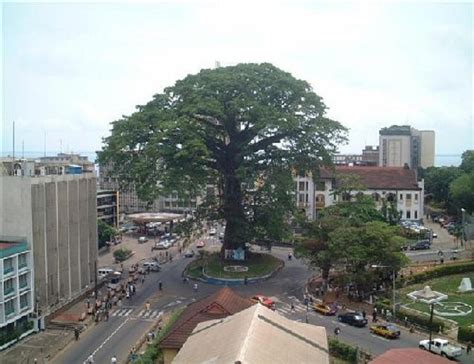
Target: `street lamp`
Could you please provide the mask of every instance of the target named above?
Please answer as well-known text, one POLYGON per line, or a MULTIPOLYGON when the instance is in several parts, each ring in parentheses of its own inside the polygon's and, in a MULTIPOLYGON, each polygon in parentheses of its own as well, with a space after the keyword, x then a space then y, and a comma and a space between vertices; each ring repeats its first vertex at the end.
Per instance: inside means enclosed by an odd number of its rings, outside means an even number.
POLYGON ((392 285, 393 283, 392 292, 393 311, 393 316, 395 317, 396 304, 395 301, 395 269, 390 266, 382 265, 371 265, 372 268, 392 268, 392 285))
POLYGON ((465 231, 465 214, 466 210, 463 208, 461 208, 462 216, 462 231, 461 242, 461 246, 463 246, 465 241, 467 241, 465 231))

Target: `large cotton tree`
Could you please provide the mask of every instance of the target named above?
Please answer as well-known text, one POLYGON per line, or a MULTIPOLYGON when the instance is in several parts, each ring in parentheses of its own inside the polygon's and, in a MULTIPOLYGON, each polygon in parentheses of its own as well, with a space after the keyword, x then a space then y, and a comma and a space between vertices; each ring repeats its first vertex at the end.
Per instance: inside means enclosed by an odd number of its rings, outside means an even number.
POLYGON ((158 94, 146 105, 138 106, 136 112, 112 123, 111 135, 104 139, 104 147, 98 158, 101 164, 110 163, 123 188, 134 187, 141 198, 150 200, 161 194, 177 191, 184 200, 203 193, 206 185, 213 184, 221 191, 213 207, 214 217, 227 220, 223 249, 236 249, 255 237, 281 238, 287 232, 286 223, 296 204, 292 174, 302 170, 316 173, 320 166, 329 164, 339 144, 345 141, 347 131, 340 123, 325 117, 326 105, 307 82, 300 80, 270 64, 240 64, 236 66, 203 70, 195 75, 190 75, 158 94))

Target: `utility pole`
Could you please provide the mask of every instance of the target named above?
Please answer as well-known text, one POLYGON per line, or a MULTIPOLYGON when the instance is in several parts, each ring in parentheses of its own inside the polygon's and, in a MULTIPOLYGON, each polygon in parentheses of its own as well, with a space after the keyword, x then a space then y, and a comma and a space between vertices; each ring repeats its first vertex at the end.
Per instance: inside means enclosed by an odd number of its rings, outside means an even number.
POLYGON ((395 292, 396 287, 395 274, 395 268, 392 272, 392 276, 393 284, 392 293, 393 311, 393 317, 395 320, 396 300, 396 290, 395 292))
POLYGON ((432 335, 432 329, 433 317, 434 305, 432 302, 430 305, 430 313, 429 330, 429 346, 428 351, 432 352, 431 351, 432 335))
POLYGON ((95 287, 94 285, 95 300, 99 299, 98 298, 98 293, 97 276, 97 258, 94 262, 94 279, 95 287))

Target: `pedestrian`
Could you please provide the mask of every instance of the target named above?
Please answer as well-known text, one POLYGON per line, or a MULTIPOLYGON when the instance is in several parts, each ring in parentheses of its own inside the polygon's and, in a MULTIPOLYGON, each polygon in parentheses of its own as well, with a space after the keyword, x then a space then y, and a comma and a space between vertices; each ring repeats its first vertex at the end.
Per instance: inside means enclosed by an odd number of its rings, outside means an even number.
POLYGON ((364 309, 362 312, 363 319, 366 319, 366 312, 364 309))
POLYGON ((374 323, 377 322, 377 312, 374 310, 372 314, 372 320, 374 323))
POLYGON ((87 309, 91 308, 90 307, 90 298, 88 297, 86 301, 87 303, 87 309))
POLYGON ((108 321, 109 317, 109 313, 108 309, 106 309, 104 315, 105 313, 105 321, 108 321))
POLYGON ((116 364, 117 362, 117 358, 114 356, 112 356, 111 361, 112 364, 116 364))
POLYGON ((295 311, 295 307, 293 302, 292 302, 290 307, 291 309, 291 311, 295 311))
POLYGON ((145 279, 144 273, 141 278, 141 282, 143 286, 145 279))
POLYGON ((387 310, 386 313, 386 317, 388 322, 390 322, 392 318, 392 314, 390 310, 387 310))
POLYGON ((472 341, 469 341, 466 348, 466 354, 469 355, 470 355, 470 354, 472 350, 472 341))
POLYGON ((196 293, 198 289, 198 285, 196 282, 193 286, 193 290, 195 294, 196 293))
POLYGON ((288 260, 290 260, 291 262, 292 256, 291 252, 290 251, 288 254, 288 260))
POLYGON ((87 359, 87 363, 89 364, 93 364, 94 363, 94 359, 93 354, 92 352, 87 359))
POLYGON ((341 330, 339 327, 336 327, 334 330, 334 334, 337 336, 340 334, 341 330))
POLYGON ((75 328, 74 330, 75 340, 78 341, 79 339, 79 335, 80 333, 78 328, 75 328))
POLYGON ((406 315, 404 318, 404 323, 405 327, 408 327, 408 318, 406 315))
POLYGON ((162 281, 160 280, 158 284, 159 291, 162 291, 162 281))
POLYGON ((147 301, 145 305, 146 309, 146 311, 150 311, 150 303, 147 301))

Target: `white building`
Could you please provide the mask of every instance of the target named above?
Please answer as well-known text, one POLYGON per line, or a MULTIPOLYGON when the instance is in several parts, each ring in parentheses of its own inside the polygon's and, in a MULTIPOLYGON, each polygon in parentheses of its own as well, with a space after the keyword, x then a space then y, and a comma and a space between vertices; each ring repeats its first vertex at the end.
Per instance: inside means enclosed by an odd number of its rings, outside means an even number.
POLYGON ((430 130, 418 130, 406 125, 402 126, 394 125, 387 128, 382 128, 379 132, 379 166, 390 167, 402 167, 406 165, 413 169, 420 167, 425 168, 434 166, 435 150, 435 132, 430 130))
POLYGON ((0 237, 0 334, 4 334, 11 332, 15 329, 22 331, 19 327, 25 327, 28 320, 28 315, 33 312, 34 308, 33 263, 32 256, 26 240, 3 237, 0 237))
POLYGON ((401 214, 401 220, 421 220, 424 213, 424 181, 417 181, 416 171, 407 168, 387 167, 336 166, 333 170, 329 169, 320 170, 320 176, 315 180, 310 176, 295 176, 297 205, 299 209, 304 211, 308 219, 312 220, 316 218, 319 210, 343 200, 347 200, 351 197, 334 194, 335 190, 341 186, 341 181, 348 176, 361 187, 351 192, 352 196, 361 193, 373 197, 377 207, 381 207, 384 200, 388 202, 395 201, 397 209, 401 214))

